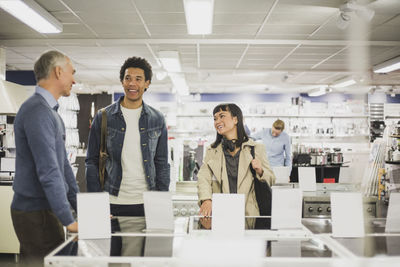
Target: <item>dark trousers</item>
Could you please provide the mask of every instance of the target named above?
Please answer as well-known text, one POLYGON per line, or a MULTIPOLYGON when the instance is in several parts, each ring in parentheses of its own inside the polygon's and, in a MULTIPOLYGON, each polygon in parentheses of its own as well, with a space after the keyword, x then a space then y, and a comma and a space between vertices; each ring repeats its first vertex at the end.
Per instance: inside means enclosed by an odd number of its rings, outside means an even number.
POLYGON ((60 222, 51 210, 44 210, 28 212, 15 210, 11 209, 11 215, 15 231, 20 244, 20 252, 21 262, 31 264, 36 263, 43 264, 43 258, 58 246, 64 242, 65 236, 62 224, 60 222))
POLYGON ((144 205, 142 204, 128 205, 110 204, 110 210, 112 215, 115 216, 145 216, 144 211, 144 205))

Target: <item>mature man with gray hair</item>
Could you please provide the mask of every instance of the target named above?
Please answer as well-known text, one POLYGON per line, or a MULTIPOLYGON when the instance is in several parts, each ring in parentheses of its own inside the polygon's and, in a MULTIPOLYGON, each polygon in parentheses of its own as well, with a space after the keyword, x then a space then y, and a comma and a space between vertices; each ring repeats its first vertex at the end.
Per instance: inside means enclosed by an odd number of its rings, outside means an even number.
POLYGON ((40 56, 33 67, 37 83, 34 94, 22 104, 16 116, 14 124, 16 151, 16 168, 13 186, 14 195, 11 207, 11 214, 14 228, 20 243, 21 260, 29 260, 30 265, 35 260, 43 261, 43 257, 65 240, 63 225, 71 232, 77 232, 78 226, 71 211, 71 205, 76 211, 76 194, 78 190, 75 177, 68 160, 65 148, 65 129, 63 121, 57 112, 59 96, 69 96, 72 86, 75 82, 74 77, 75 70, 69 58, 58 51, 49 51, 40 56))

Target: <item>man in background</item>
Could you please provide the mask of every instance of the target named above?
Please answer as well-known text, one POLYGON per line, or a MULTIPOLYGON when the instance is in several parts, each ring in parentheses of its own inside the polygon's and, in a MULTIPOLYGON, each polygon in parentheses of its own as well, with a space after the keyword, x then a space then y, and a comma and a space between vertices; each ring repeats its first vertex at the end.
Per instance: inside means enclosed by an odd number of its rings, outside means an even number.
POLYGON ((99 159, 102 116, 101 111, 96 114, 92 124, 89 136, 86 163, 86 172, 87 188, 89 192, 105 191, 109 193, 111 214, 117 216, 144 216, 143 192, 151 190, 168 191, 170 180, 170 167, 168 162, 167 129, 163 114, 143 101, 143 95, 151 83, 152 75, 152 67, 145 59, 138 57, 131 57, 126 60, 120 70, 120 80, 125 94, 114 103, 105 108, 105 113, 107 117, 107 125, 106 148, 108 156, 105 166, 104 183, 104 189, 101 185, 99 175, 99 159))
POLYGON ((292 164, 291 151, 291 143, 289 135, 285 132, 283 132, 285 125, 283 121, 278 119, 273 123, 272 128, 267 128, 260 131, 251 136, 253 138, 256 140, 262 140, 266 148, 267 158, 268 156, 269 164, 273 167, 286 166, 291 168, 292 164))
POLYGON ((21 260, 28 260, 30 264, 37 261, 43 261, 43 257, 63 242, 65 238, 63 224, 71 232, 77 232, 78 226, 71 211, 71 205, 76 211, 76 195, 78 191, 76 180, 66 154, 65 143, 65 129, 63 121, 57 112, 58 104, 57 100, 62 96, 69 96, 72 86, 75 82, 74 77, 75 70, 69 58, 58 51, 49 51, 40 56, 33 67, 37 83, 34 94, 22 104, 16 116, 14 125, 16 152, 16 169, 13 185, 14 195, 11 206, 11 215, 15 231, 20 243, 20 250, 21 260))

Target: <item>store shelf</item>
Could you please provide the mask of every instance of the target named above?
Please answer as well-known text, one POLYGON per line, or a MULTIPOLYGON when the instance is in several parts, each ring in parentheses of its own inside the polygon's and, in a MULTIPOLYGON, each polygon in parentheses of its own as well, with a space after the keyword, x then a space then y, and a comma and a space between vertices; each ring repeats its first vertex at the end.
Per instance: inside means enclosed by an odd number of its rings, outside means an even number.
POLYGON ((199 130, 178 130, 180 131, 169 130, 168 133, 169 135, 180 134, 206 134, 215 133, 215 131, 199 130))
POLYGON ((181 117, 185 118, 186 117, 202 117, 211 118, 214 116, 207 114, 187 114, 185 115, 179 115, 175 116, 178 118, 181 117))
POLYGON ((335 138, 352 138, 365 137, 369 137, 369 134, 365 134, 351 135, 296 135, 292 133, 287 133, 293 138, 321 138, 319 139, 326 138, 332 139, 335 138))
MULTIPOLYGON (((293 115, 263 114, 244 114, 243 116, 246 118, 279 118, 329 118, 367 118, 370 116, 366 115, 293 115)), ((205 117, 212 118, 212 116, 207 114, 187 114, 185 115, 177 115, 177 117, 205 117)))
POLYGON ((385 116, 385 119, 400 119, 400 116, 385 116))
POLYGON ((400 161, 385 161, 386 164, 400 165, 400 161))

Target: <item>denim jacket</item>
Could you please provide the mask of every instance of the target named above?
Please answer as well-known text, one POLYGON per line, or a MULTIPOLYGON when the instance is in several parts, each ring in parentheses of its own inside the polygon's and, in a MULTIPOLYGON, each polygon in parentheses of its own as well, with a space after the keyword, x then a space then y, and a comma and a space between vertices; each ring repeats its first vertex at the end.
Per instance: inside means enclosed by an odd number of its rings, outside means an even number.
MULTIPOLYGON (((170 167, 168 161, 167 130, 164 117, 160 112, 143 102, 143 106, 139 121, 140 140, 144 169, 149 190, 165 191, 169 191, 170 175, 170 167)), ((126 128, 126 124, 120 107, 120 103, 124 96, 122 96, 118 101, 106 107, 107 121, 107 138, 106 142, 108 157, 106 165, 104 191, 108 191, 111 195, 118 196, 123 175, 122 173, 121 156, 124 140, 126 128)), ((99 179, 99 160, 101 125, 101 110, 94 117, 89 135, 86 161, 86 172, 87 190, 90 192, 96 192, 101 191, 99 179)))

